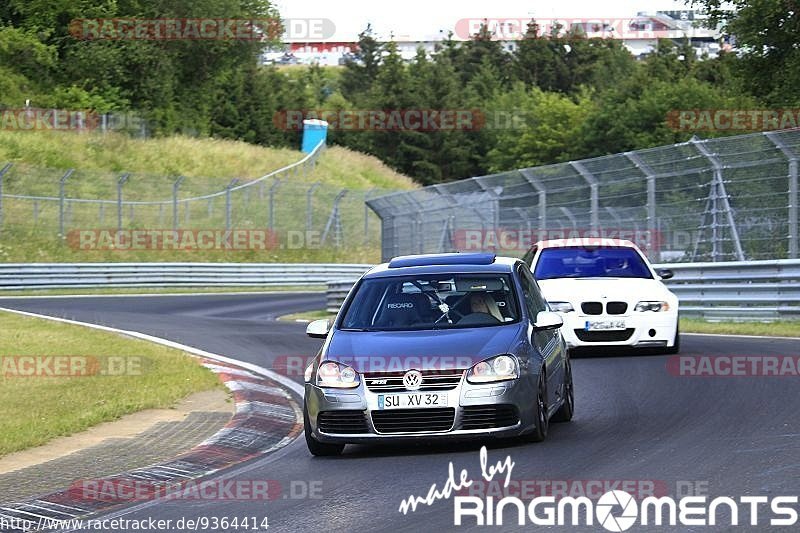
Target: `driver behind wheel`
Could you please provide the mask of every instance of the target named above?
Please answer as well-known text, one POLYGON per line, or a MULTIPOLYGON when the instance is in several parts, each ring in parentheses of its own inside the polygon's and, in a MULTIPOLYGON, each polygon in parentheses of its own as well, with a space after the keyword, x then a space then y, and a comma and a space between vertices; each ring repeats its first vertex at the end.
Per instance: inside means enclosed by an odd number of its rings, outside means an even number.
POLYGON ((497 304, 494 299, 488 293, 474 293, 470 295, 470 308, 472 313, 483 313, 488 314, 495 318, 500 322, 503 322, 504 320, 497 304))

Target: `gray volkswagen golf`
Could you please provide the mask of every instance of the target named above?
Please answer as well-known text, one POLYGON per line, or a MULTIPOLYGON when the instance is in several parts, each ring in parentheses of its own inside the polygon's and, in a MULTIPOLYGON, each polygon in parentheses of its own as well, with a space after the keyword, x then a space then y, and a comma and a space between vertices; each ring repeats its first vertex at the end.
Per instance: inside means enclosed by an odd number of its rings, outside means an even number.
POLYGON ((563 322, 559 315, 550 311, 527 265, 518 259, 471 253, 397 257, 366 272, 351 290, 333 323, 325 319, 308 324, 307 335, 326 340, 305 374, 305 434, 308 447, 313 455, 339 455, 347 443, 368 443, 386 441, 502 437, 522 437, 535 442, 546 438, 550 421, 570 421, 575 403, 568 351, 559 330, 563 322))

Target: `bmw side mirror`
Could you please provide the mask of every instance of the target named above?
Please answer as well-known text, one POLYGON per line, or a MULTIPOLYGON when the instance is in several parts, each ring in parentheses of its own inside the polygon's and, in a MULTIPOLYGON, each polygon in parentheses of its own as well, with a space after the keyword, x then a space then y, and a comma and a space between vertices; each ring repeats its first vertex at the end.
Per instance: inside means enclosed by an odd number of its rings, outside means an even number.
POLYGON ((306 329, 306 333, 309 337, 325 339, 330 331, 330 321, 327 319, 319 319, 321 320, 316 320, 309 323, 306 329))
POLYGON ((540 331, 545 330, 557 329, 563 326, 563 318, 557 313, 549 311, 540 311, 536 317, 536 321, 533 325, 534 330, 540 331))
POLYGON ((670 279, 674 277, 674 272, 670 269, 661 269, 657 271, 657 273, 663 280, 670 279))

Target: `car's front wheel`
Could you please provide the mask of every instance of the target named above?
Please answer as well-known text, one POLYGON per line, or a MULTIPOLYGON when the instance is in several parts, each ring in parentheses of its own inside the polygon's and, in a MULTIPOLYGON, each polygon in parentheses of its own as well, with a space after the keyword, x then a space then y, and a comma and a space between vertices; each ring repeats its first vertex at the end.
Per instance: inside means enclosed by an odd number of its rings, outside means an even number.
POLYGON ((337 443, 327 443, 321 442, 314 438, 310 427, 309 418, 306 406, 304 404, 304 429, 307 446, 311 454, 315 456, 336 456, 341 454, 344 450, 345 444, 337 443))
POLYGON ((525 436, 527 441, 532 442, 540 442, 545 440, 547 436, 549 427, 549 423, 547 399, 547 392, 545 372, 543 368, 539 375, 536 400, 534 407, 535 411, 536 421, 535 427, 533 431, 525 436))

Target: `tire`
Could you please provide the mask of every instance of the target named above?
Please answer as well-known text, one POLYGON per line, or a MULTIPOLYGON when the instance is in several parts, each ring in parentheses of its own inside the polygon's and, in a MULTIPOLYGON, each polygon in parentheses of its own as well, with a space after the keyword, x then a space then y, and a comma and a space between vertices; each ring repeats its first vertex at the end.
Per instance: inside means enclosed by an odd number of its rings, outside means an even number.
POLYGON ((674 343, 672 347, 667 347, 664 353, 671 354, 678 354, 680 351, 680 340, 679 323, 676 323, 676 331, 675 336, 674 343))
POLYGON ((574 392, 571 363, 568 357, 565 364, 564 389, 564 401, 562 405, 552 417, 552 421, 557 423, 568 422, 573 418, 574 410, 574 392))
POLYGON ((305 438, 308 449, 313 456, 339 456, 343 451, 346 444, 338 443, 327 443, 321 442, 314 438, 312 434, 309 422, 309 418, 305 404, 304 407, 304 428, 305 438))
POLYGON ((530 433, 524 436, 526 441, 531 442, 541 442, 545 440, 548 434, 549 424, 547 400, 547 394, 545 373, 544 368, 540 371, 537 392, 537 396, 535 405, 536 415, 536 422, 534 430, 530 433))

